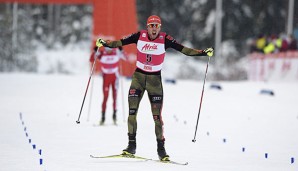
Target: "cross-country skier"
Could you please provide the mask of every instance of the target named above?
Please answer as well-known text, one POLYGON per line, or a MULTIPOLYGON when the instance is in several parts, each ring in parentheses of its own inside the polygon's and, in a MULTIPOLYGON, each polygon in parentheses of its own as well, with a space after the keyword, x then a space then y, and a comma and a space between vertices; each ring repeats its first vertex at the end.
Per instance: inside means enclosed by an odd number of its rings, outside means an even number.
POLYGON ((106 41, 100 38, 96 42, 98 47, 102 46, 114 48, 134 43, 137 47, 137 54, 136 69, 132 77, 132 81, 130 87, 128 97, 129 105, 128 128, 128 138, 129 140, 127 148, 123 150, 123 154, 135 154, 136 150, 137 116, 139 105, 145 91, 146 90, 148 94, 151 105, 151 108, 155 125, 155 131, 157 142, 157 152, 161 161, 169 161, 169 156, 166 152, 165 147, 165 140, 163 132, 162 107, 163 105, 163 91, 161 75, 161 71, 164 60, 166 49, 172 48, 188 56, 213 56, 213 48, 207 48, 203 50, 199 50, 186 47, 180 44, 172 37, 164 32, 160 32, 162 24, 160 17, 153 15, 147 19, 147 30, 142 30, 127 37, 116 41, 106 41))
POLYGON ((119 64, 120 58, 126 60, 122 52, 122 47, 121 45, 118 49, 116 48, 111 48, 107 47, 101 48, 97 52, 97 47, 94 48, 94 52, 91 54, 90 58, 90 62, 93 63, 94 59, 98 58, 101 64, 101 68, 103 81, 103 86, 102 88, 103 92, 102 111, 101 115, 101 119, 99 123, 101 125, 103 125, 105 121, 106 108, 106 104, 108 99, 110 87, 112 88, 113 106, 113 121, 115 125, 117 122, 117 96, 118 86, 119 68, 119 64))

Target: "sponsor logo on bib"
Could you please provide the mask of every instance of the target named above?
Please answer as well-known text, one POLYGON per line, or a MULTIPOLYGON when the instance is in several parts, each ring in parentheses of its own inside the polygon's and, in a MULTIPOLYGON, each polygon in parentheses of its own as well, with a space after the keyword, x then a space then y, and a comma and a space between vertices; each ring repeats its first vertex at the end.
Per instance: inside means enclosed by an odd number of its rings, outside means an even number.
POLYGON ((147 43, 142 47, 141 51, 150 51, 157 50, 157 47, 159 47, 155 44, 151 45, 147 43))

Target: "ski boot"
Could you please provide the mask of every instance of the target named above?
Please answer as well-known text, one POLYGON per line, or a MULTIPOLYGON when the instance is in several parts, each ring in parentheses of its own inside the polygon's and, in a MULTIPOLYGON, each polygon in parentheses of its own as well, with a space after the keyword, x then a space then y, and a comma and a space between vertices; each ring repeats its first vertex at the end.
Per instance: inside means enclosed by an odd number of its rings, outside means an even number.
POLYGON ((117 125, 117 118, 116 114, 117 110, 114 110, 113 115, 113 119, 114 125, 117 125))
POLYGON ((105 112, 102 112, 102 115, 101 120, 99 124, 99 125, 103 126, 101 125, 104 125, 105 119, 105 112))
POLYGON ((164 141, 166 140, 157 140, 157 150, 159 158, 161 161, 170 161, 169 156, 166 152, 164 145, 164 141))
POLYGON ((126 149, 124 149, 122 154, 125 155, 131 155, 133 156, 136 152, 136 134, 128 134, 129 138, 129 140, 128 145, 126 149))

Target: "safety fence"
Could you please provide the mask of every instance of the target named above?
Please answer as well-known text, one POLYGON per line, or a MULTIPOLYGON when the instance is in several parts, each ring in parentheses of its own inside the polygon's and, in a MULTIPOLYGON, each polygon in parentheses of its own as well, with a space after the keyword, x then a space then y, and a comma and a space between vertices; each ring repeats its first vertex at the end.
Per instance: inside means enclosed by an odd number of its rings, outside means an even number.
POLYGON ((298 51, 286 51, 288 52, 284 52, 269 54, 257 53, 253 53, 249 55, 249 59, 250 63, 249 68, 249 80, 256 81, 298 81, 298 51))

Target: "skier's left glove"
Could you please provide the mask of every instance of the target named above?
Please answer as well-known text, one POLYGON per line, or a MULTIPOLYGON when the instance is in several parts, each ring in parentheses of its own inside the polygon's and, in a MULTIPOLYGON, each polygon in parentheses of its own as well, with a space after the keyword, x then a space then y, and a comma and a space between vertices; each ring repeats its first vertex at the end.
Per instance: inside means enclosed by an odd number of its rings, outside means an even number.
POLYGON ((212 57, 213 55, 214 50, 213 47, 209 47, 209 48, 204 49, 203 52, 204 53, 209 57, 212 57))
POLYGON ((98 38, 96 42, 96 46, 99 47, 100 47, 106 44, 106 41, 102 40, 104 39, 98 38))

